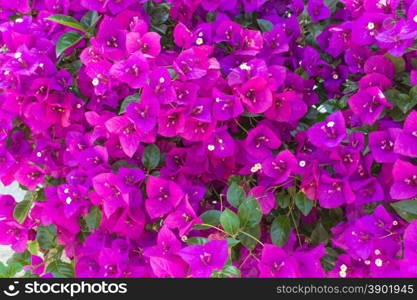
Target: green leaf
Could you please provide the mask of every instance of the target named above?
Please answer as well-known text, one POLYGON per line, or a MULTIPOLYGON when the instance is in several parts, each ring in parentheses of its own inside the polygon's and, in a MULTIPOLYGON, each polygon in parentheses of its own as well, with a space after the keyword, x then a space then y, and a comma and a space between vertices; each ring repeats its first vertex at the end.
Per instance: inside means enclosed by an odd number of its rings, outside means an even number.
POLYGON ((168 20, 170 12, 170 10, 169 6, 165 3, 165 4, 158 5, 157 7, 153 9, 150 15, 151 17, 151 21, 152 25, 156 26, 164 23, 168 20))
POLYGON ((126 109, 128 105, 132 102, 140 103, 140 94, 138 93, 127 96, 122 102, 121 105, 119 112, 119 114, 122 114, 126 112, 126 109))
POLYGON ((208 242, 208 239, 203 237, 190 237, 192 238, 188 238, 186 242, 187 242, 187 244, 191 246, 192 245, 203 245, 208 242))
POLYGON ((160 161, 161 156, 159 148, 154 144, 149 144, 151 145, 147 146, 143 153, 142 160, 142 164, 149 170, 153 169, 157 167, 160 161))
POLYGON ((304 216, 307 216, 311 211, 313 207, 314 202, 306 197, 306 195, 302 192, 297 193, 297 194, 295 198, 295 204, 300 211, 301 211, 304 216))
POLYGON ((65 33, 60 37, 56 46, 56 54, 57 58, 59 56, 67 49, 81 41, 84 37, 84 36, 79 33, 75 31, 69 31, 65 33))
POLYGON ((410 96, 406 94, 400 93, 398 96, 396 103, 396 106, 405 114, 409 112, 417 103, 417 97, 410 97, 410 96))
POLYGON ((19 273, 23 268, 23 266, 19 263, 16 262, 5 265, 4 264, 0 262, 0 278, 12 278, 16 277, 17 273, 19 273))
POLYGON ((27 192, 25 195, 24 199, 16 205, 13 212, 13 216, 16 221, 20 224, 24 222, 28 215, 33 203, 33 196, 34 196, 33 192, 27 192))
POLYGON ((53 22, 58 23, 65 26, 80 30, 80 31, 85 32, 85 29, 87 29, 74 18, 70 16, 66 15, 56 14, 57 15, 52 15, 47 18, 46 19, 53 22))
POLYGON ((278 207, 281 208, 287 208, 289 205, 291 201, 291 197, 288 193, 284 192, 280 192, 275 195, 275 199, 278 207))
POLYGON ((226 232, 233 235, 234 234, 238 232, 240 225, 239 217, 234 212, 227 208, 221 213, 220 218, 220 223, 226 232))
POLYGON ((36 240, 37 240, 40 247, 40 248, 45 249, 50 249, 55 247, 56 245, 56 241, 57 233, 55 225, 52 224, 47 226, 40 225, 37 231, 37 233, 36 240))
POLYGON ((97 11, 89 11, 82 17, 80 22, 82 26, 88 30, 90 30, 94 28, 97 23, 100 19, 100 17, 97 11))
MULTIPOLYGON (((207 211, 206 211, 199 217, 202 221, 203 223, 214 226, 218 226, 220 223, 220 219, 221 211, 215 210, 209 210, 207 211)), ((196 229, 202 230, 206 229, 210 229, 211 227, 203 225, 196 224, 194 227, 196 229)))
POLYGON ((102 215, 101 210, 99 206, 91 206, 89 210, 89 212, 86 217, 85 220, 88 228, 91 230, 99 228, 100 223, 102 218, 102 215))
POLYGON ((39 245, 37 241, 28 241, 28 251, 33 255, 38 255, 39 249, 39 245))
POLYGON ((214 270, 213 273, 212 277, 217 278, 227 278, 234 277, 239 278, 241 277, 241 273, 239 269, 236 267, 232 265, 227 265, 221 270, 214 270))
MULTIPOLYGON (((257 241, 252 238, 249 236, 240 232, 238 236, 239 241, 241 242, 243 246, 244 246, 250 250, 252 250, 256 247, 257 241)), ((243 231, 249 234, 259 240, 261 235, 261 229, 259 224, 251 228, 243 228, 242 232, 243 231)))
POLYGON ((241 226, 244 227, 253 227, 258 224, 259 224, 262 218, 262 212, 260 208, 260 206, 258 202, 254 197, 250 196, 241 203, 238 210, 238 215, 240 219, 241 226))
POLYGON ((272 31, 273 27, 272 21, 271 23, 270 21, 263 19, 257 19, 257 23, 262 32, 268 32, 272 31))
POLYGON ((237 245, 238 243, 239 245, 239 240, 232 238, 227 238, 228 247, 231 248, 237 245))
POLYGON ((227 194, 227 200, 233 207, 238 208, 241 203, 245 200, 246 196, 246 194, 242 187, 239 186, 236 182, 232 182, 232 184, 228 187, 227 194))
POLYGON ((403 72, 405 69, 406 63, 405 65, 405 60, 401 57, 396 57, 388 53, 387 52, 384 56, 390 60, 393 64, 395 68, 395 71, 397 74, 403 72))
POLYGON ((311 239, 314 244, 316 245, 327 242, 330 237, 329 233, 327 232, 321 223, 318 223, 313 231, 311 235, 311 239))
POLYGON ((18 263, 22 265, 27 265, 31 264, 31 254, 29 251, 26 251, 22 252, 16 252, 7 260, 7 264, 18 263))
POLYGON ((389 204, 394 208, 394 209, 400 217, 409 222, 410 222, 417 219, 417 200, 405 200, 397 202, 389 204))
POLYGON ((273 243, 281 247, 284 246, 287 241, 289 237, 291 228, 290 219, 285 215, 281 215, 277 217, 276 217, 273 222, 271 226, 271 238, 273 243))
POLYGON ((46 268, 46 273, 51 273, 57 278, 74 278, 75 274, 74 273, 74 268, 72 264, 58 260, 56 260, 49 263, 46 268))

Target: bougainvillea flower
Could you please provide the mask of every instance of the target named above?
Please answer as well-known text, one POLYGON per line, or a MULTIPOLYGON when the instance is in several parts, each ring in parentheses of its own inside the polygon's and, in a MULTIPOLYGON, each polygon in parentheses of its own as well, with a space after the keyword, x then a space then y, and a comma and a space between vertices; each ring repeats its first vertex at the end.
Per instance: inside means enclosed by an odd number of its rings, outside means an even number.
POLYGON ((355 200, 355 195, 353 192, 349 183, 346 179, 333 178, 326 175, 322 175, 319 182, 318 189, 318 198, 321 206, 327 208, 334 208, 340 206, 345 203, 353 203, 355 200))
POLYGON ((273 99, 272 94, 269 88, 268 89, 268 84, 267 80, 261 77, 256 77, 246 82, 241 88, 240 92, 241 96, 241 100, 247 109, 251 113, 260 113, 264 112, 271 107, 273 99))
POLYGON ((130 157, 132 157, 136 151, 139 145, 141 138, 141 134, 139 133, 135 124, 130 118, 123 116, 117 116, 119 117, 114 117, 106 121, 105 125, 110 133, 118 134, 119 140, 124 152, 130 157))
POLYGON ((307 111, 307 106, 297 94, 293 91, 290 91, 279 94, 273 94, 273 103, 271 107, 265 112, 265 116, 269 119, 274 120, 280 122, 289 122, 293 121, 298 120, 304 116, 307 111))
POLYGON ((276 158, 269 158, 262 162, 262 169, 264 173, 268 176, 273 178, 274 182, 277 184, 283 183, 283 182, 287 181, 293 171, 297 165, 297 161, 294 155, 288 150, 285 150, 277 154, 276 158))
POLYGON ((127 84, 133 88, 137 88, 144 87, 146 83, 147 76, 147 72, 149 68, 147 60, 141 52, 136 52, 131 54, 128 59, 124 61, 120 61, 113 64, 110 70, 110 74, 114 77, 123 82, 127 84))
POLYGON ((390 190, 390 194, 393 199, 406 199, 411 198, 417 195, 417 167, 410 163, 402 160, 397 160, 394 164, 392 171, 394 182, 390 190))
POLYGON ((146 209, 148 213, 151 218, 155 218, 160 217, 168 213, 178 206, 181 201, 184 194, 181 188, 175 183, 169 180, 158 178, 153 176, 149 176, 146 185, 146 190, 148 198, 145 202, 146 209))
POLYGON ((393 106, 386 99, 384 95, 381 90, 377 87, 371 87, 367 89, 360 91, 352 96, 348 101, 349 105, 351 109, 360 119, 360 120, 366 124, 371 125, 378 119, 385 107, 392 108, 393 106))
POLYGON ((395 142, 394 148, 394 152, 401 155, 412 157, 417 156, 417 149, 416 145, 417 137, 417 111, 412 110, 404 122, 404 126, 402 131, 398 133, 395 142))
POLYGON ((259 202, 261 209, 264 214, 268 214, 270 211, 276 207, 276 202, 274 194, 270 191, 264 186, 257 186, 253 188, 248 192, 248 195, 251 195, 259 202))
POLYGON ((281 141, 277 135, 273 131, 266 123, 257 125, 257 127, 249 131, 248 135, 245 141, 246 151, 253 156, 259 159, 262 159, 266 157, 271 154, 271 150, 279 148, 281 145, 281 141))
POLYGON ((201 278, 210 277, 214 270, 221 270, 225 264, 227 260, 228 254, 228 248, 226 240, 214 240, 202 245, 195 245, 186 247, 182 249, 178 252, 182 259, 188 263, 191 269, 190 272, 192 277, 201 278))
POLYGON ((330 14, 330 9, 325 5, 323 0, 312 0, 314 1, 309 1, 307 6, 307 10, 313 22, 317 22, 321 20, 329 18, 330 14))
POLYGON ((15 175, 15 179, 22 185, 27 187, 28 189, 33 190, 37 187, 38 184, 42 184, 44 181, 45 174, 43 170, 39 167, 38 167, 34 165, 24 164, 20 166, 15 175))
POLYGON ((260 272, 259 277, 267 278, 294 277, 298 277, 298 271, 296 261, 290 256, 281 248, 277 246, 269 244, 265 244, 262 251, 262 256, 258 266, 260 272))
POLYGON ((369 146, 371 150, 373 156, 376 161, 380 163, 394 163, 400 156, 394 152, 394 147, 396 139, 401 130, 398 128, 390 128, 385 131, 377 131, 369 133, 369 146))
POLYGON ((324 122, 320 122, 313 125, 307 132, 308 137, 310 142, 314 145, 318 147, 322 147, 333 148, 340 144, 342 140, 346 138, 346 129, 345 120, 342 113, 339 110, 326 118, 324 122))

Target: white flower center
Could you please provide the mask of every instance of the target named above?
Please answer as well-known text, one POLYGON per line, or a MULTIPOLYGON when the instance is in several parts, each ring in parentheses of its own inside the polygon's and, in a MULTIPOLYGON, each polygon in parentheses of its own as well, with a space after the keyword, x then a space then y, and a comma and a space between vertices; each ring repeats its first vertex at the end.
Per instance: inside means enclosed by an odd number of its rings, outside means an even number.
POLYGON ((335 122, 331 121, 329 121, 326 126, 330 128, 332 128, 335 124, 335 122))

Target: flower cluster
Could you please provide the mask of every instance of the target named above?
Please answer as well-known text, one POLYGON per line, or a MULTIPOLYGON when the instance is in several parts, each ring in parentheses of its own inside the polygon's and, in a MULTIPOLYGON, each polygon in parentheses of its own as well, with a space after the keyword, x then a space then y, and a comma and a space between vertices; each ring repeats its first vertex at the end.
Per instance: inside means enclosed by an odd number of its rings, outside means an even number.
POLYGON ((304 1, 248 0, 174 0, 167 1, 102 0, 0 1, 0 180, 4 186, 17 182, 27 194, 19 203, 10 195, 0 195, 0 245, 10 245, 16 253, 1 270, 24 270, 24 276, 61 277, 416 277, 417 182, 417 90, 417 52, 414 45, 417 34, 417 1, 381 0, 304 1))

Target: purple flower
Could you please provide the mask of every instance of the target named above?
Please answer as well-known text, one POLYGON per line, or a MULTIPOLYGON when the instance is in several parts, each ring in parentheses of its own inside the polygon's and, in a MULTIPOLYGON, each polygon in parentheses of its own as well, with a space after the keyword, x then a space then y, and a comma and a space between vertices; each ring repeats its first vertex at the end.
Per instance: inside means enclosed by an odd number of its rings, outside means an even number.
POLYGON ((195 245, 186 247, 182 249, 178 252, 182 259, 188 263, 191 269, 190 272, 192 277, 199 278, 206 278, 211 276, 214 270, 221 270, 224 266, 228 258, 228 248, 226 240, 213 240, 203 245, 195 245))
POLYGON ((311 0, 313 1, 308 1, 307 10, 309 14, 311 19, 313 22, 317 22, 321 20, 326 19, 330 17, 330 9, 325 5, 323 0, 311 0))
POLYGON ((257 127, 249 131, 249 133, 244 143, 246 147, 245 150, 251 155, 256 158, 261 159, 265 158, 271 154, 271 150, 279 148, 282 144, 279 138, 269 126, 265 123, 259 123, 257 127))
POLYGON ((394 164, 392 171, 392 175, 394 180, 390 190, 390 194, 393 199, 406 199, 411 198, 417 195, 417 167, 410 163, 402 160, 397 160, 394 164))
POLYGON ((324 122, 319 122, 315 124, 307 131, 307 135, 311 143, 316 146, 319 147, 333 148, 340 144, 342 140, 346 138, 346 129, 345 120, 342 113, 339 110, 326 118, 324 122))
POLYGON ((130 55, 127 60, 117 62, 113 64, 110 70, 110 74, 118 80, 127 84, 132 88, 140 88, 145 86, 148 74, 149 65, 146 59, 142 53, 138 51, 130 55))
POLYGON ((385 107, 392 108, 393 106, 386 99, 384 95, 381 90, 377 87, 372 87, 362 90, 353 95, 348 101, 350 107, 354 114, 358 115, 361 121, 368 125, 372 125, 378 119, 385 107))
POLYGON ((172 181, 152 176, 149 176, 146 185, 146 191, 148 198, 145 202, 146 209, 149 215, 152 219, 160 217, 172 211, 181 201, 184 195, 183 191, 177 184, 172 181))
POLYGON ((327 175, 321 175, 318 188, 318 198, 321 206, 325 208, 334 208, 342 205, 346 203, 353 203, 355 200, 355 195, 352 190, 348 181, 345 177, 344 179, 338 178, 333 178, 327 175))
POLYGON ((37 186, 38 185, 43 183, 44 181, 45 174, 43 170, 35 165, 24 164, 19 167, 19 168, 16 172, 15 177, 16 181, 18 181, 21 185, 25 186, 29 189, 31 190, 35 190, 37 186))
POLYGON ((369 133, 369 147, 375 160, 380 163, 394 163, 400 156, 394 152, 394 148, 395 142, 397 137, 401 131, 399 128, 390 128, 384 131, 377 131, 369 133))
POLYGON ((240 94, 241 100, 247 109, 251 113, 264 113, 267 109, 271 107, 272 103, 272 94, 268 86, 268 81, 261 77, 256 77, 251 79, 244 83, 240 89, 240 94))
POLYGON ((123 150, 127 156, 132 157, 135 153, 138 148, 142 135, 138 130, 135 123, 129 118, 124 116, 116 116, 106 121, 105 125, 108 131, 115 134, 119 137, 119 140, 123 150))
POLYGON ((293 173, 297 166, 297 161, 293 154, 289 150, 285 150, 277 154, 276 158, 268 158, 262 162, 262 169, 265 175, 269 176, 269 177, 273 178, 273 182, 276 184, 280 184, 288 180, 292 172, 293 173))
POLYGON ((290 256, 281 248, 277 246, 269 244, 265 244, 262 250, 262 256, 260 261, 258 264, 258 268, 260 272, 258 277, 267 278, 290 278, 297 277, 299 273, 295 259, 290 256))
POLYGON ((404 122, 403 130, 397 133, 397 137, 395 141, 394 150, 395 153, 406 156, 413 157, 417 156, 417 148, 416 144, 417 138, 417 111, 412 110, 409 114, 404 122))

